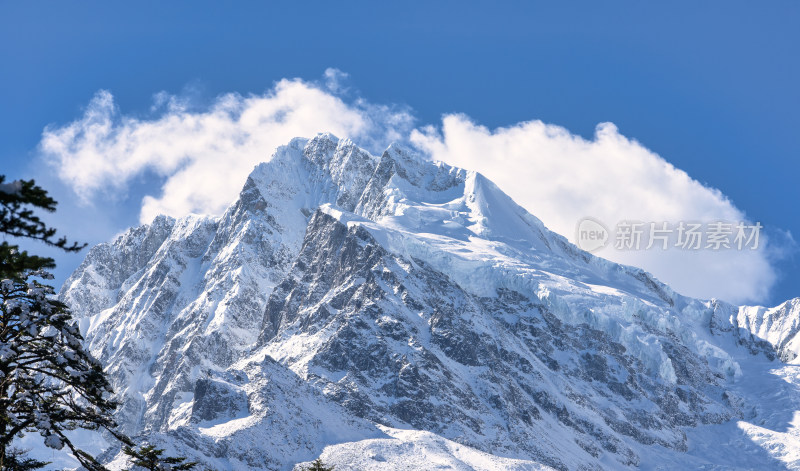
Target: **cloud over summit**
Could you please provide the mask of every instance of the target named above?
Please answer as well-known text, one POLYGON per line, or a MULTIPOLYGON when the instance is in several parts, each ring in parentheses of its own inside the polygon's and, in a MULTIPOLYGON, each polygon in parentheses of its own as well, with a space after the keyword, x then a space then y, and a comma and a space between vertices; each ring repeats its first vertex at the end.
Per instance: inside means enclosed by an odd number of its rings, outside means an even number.
MULTIPOLYGON (((721 191, 703 185, 639 143, 622 135, 613 123, 602 123, 597 126, 593 140, 587 140, 563 128, 536 120, 491 130, 479 125, 462 115, 444 116, 441 128, 428 127, 413 131, 411 138, 414 143, 438 159, 462 167, 480 171, 553 230, 574 241, 576 226, 581 219, 588 217, 602 221, 611 229, 620 221, 639 221, 649 228, 649 223, 677 225, 681 221, 712 223, 717 221, 740 222, 748 219, 721 191)), ((735 302, 764 300, 777 277, 765 245, 759 250, 683 250, 672 247, 667 250, 616 250, 610 246, 597 254, 616 262, 642 267, 684 294, 705 298, 716 297, 735 302)), ((766 246, 766 237, 762 232, 761 240, 766 246)), ((644 234, 642 248, 648 244, 644 234)), ((674 233, 669 245, 675 244, 674 233)))
MULTIPOLYGON (((161 195, 143 197, 140 219, 147 223, 158 213, 180 216, 191 212, 219 214, 234 200, 246 177, 255 165, 269 159, 275 148, 298 136, 311 136, 323 131, 350 137, 372 149, 400 139, 409 132, 412 122, 411 114, 392 107, 363 103, 348 104, 324 88, 299 80, 280 80, 266 94, 244 97, 235 93, 218 97, 206 110, 190 111, 180 105, 180 100, 161 93, 156 96, 157 106, 166 103, 163 113, 151 119, 141 119, 121 114, 109 91, 100 91, 92 98, 82 117, 65 126, 45 129, 40 148, 57 167, 60 176, 86 202, 102 190, 124 190, 132 179, 146 172, 152 172, 165 179, 161 195)), ((331 86, 339 87, 339 74, 330 72, 331 86)))
MULTIPOLYGON (((269 159, 275 148, 298 136, 310 136, 326 131, 350 139, 376 153, 395 140, 410 142, 434 159, 483 173, 553 230, 572 240, 577 222, 588 215, 611 225, 622 219, 646 221, 743 221, 747 218, 720 191, 703 185, 636 141, 623 136, 612 123, 601 123, 591 141, 570 133, 567 129, 534 120, 491 130, 460 114, 445 115, 440 124, 415 128, 412 112, 400 107, 342 98, 346 74, 329 68, 321 84, 286 78, 261 95, 224 94, 199 111, 182 105, 180 99, 163 93, 156 95, 157 114, 147 119, 128 116, 118 109, 110 92, 98 91, 80 118, 66 125, 46 128, 40 146, 44 155, 58 170, 59 176, 86 202, 103 192, 124 192, 133 179, 152 173, 163 179, 160 194, 143 196, 139 220, 146 223, 159 213, 180 216, 191 212, 220 214, 234 199, 254 165, 269 159)), ((717 297, 736 302, 764 300, 777 277, 766 246, 756 251, 624 251, 605 249, 599 255, 621 263, 643 267, 684 294, 700 297, 717 297)))

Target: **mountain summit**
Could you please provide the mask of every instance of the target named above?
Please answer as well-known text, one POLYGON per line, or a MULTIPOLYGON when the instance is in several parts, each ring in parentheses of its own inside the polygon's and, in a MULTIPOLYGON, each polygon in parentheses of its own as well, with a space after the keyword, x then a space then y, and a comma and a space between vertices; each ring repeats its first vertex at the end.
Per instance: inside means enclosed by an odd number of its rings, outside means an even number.
MULTIPOLYGON (((800 467, 800 436, 794 414, 800 410, 800 374, 791 363, 799 352, 800 301, 792 300, 772 310, 685 298, 640 269, 618 265, 584 252, 550 230, 480 174, 424 159, 394 144, 377 159, 348 140, 323 133, 312 139, 295 139, 253 170, 235 203, 220 217, 159 218, 92 249, 63 287, 59 297, 73 308, 92 353, 105 364, 123 406, 117 415, 126 432, 219 469, 288 470, 320 456, 338 469, 610 469, 715 466, 726 469, 800 467)), ((105 455, 114 467, 122 460, 112 448, 105 455)))

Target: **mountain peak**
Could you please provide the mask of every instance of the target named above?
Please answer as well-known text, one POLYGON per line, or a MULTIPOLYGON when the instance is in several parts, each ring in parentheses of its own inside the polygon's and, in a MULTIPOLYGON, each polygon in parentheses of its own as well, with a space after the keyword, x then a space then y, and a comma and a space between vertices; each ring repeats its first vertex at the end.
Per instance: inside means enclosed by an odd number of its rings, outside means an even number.
MULTIPOLYGON (((779 393, 769 410, 796 410, 793 380, 770 374, 774 355, 790 360, 797 352, 798 302, 767 310, 707 302, 680 296, 642 270, 618 265, 588 254, 551 231, 481 174, 433 161, 393 143, 378 159, 348 140, 321 133, 311 139, 295 138, 252 171, 236 201, 219 218, 160 218, 93 249, 59 294, 75 308, 90 349, 106 365, 122 405, 118 417, 126 431, 219 469, 291 469, 295 463, 324 455, 343 470, 352 465, 353 450, 383 450, 359 457, 361 468, 398 468, 419 448, 398 445, 400 436, 427 449, 447 449, 448 463, 477 467, 477 460, 528 469, 586 469, 652 467, 668 462, 679 468, 707 465, 692 449, 715 433, 741 444, 741 430, 727 426, 735 417, 781 433, 790 426, 775 414, 755 410, 759 395, 743 386, 742 378, 766 384, 779 393)), ((772 452, 753 441, 725 458, 727 464, 772 452)))

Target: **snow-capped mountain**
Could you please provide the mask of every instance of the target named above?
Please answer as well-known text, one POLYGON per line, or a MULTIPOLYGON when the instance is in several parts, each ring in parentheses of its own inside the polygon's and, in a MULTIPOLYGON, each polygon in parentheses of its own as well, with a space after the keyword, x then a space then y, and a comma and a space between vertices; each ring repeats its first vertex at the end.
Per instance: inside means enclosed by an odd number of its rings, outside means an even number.
POLYGON ((588 254, 552 232, 480 174, 428 161, 394 145, 378 159, 350 142, 326 134, 294 140, 252 171, 235 203, 220 217, 159 218, 92 249, 59 294, 79 318, 90 350, 106 365, 123 405, 118 416, 126 431, 219 469, 289 469, 320 456, 338 469, 602 469, 700 467, 711 469, 777 469, 800 467, 800 435, 794 415, 800 410, 800 373, 792 363, 800 351, 800 299, 769 309, 685 298, 640 269, 618 265, 588 254))

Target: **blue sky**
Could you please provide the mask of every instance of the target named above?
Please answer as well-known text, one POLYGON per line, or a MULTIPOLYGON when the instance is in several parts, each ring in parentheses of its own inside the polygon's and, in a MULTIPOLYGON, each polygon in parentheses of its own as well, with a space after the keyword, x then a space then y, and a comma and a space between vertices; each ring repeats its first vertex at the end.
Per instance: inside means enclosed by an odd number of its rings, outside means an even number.
MULTIPOLYGON (((79 118, 98 89, 111 91, 116 106, 128 116, 147 117, 158 91, 189 98, 193 106, 202 107, 222 93, 262 94, 284 77, 318 82, 328 67, 348 73, 349 99, 406 106, 418 125, 439 124, 444 113, 461 113, 489 129, 535 119, 558 125, 591 140, 598 122, 614 122, 621 134, 637 141, 706 186, 717 188, 751 219, 759 221, 773 231, 800 234, 800 215, 797 209, 800 142, 800 5, 796 2, 474 2, 348 3, 346 7, 329 3, 191 2, 115 3, 87 2, 0 2, 0 157, 2 172, 13 178, 36 178, 52 188, 65 210, 53 219, 65 233, 94 244, 137 222, 142 194, 156 192, 166 177, 146 171, 131 179, 105 210, 83 206, 38 154, 44 127, 61 127, 79 118)), ((784 257, 774 264, 779 278, 767 300, 772 303, 800 295, 798 257, 784 257)), ((81 257, 59 257, 61 279, 81 257)))

